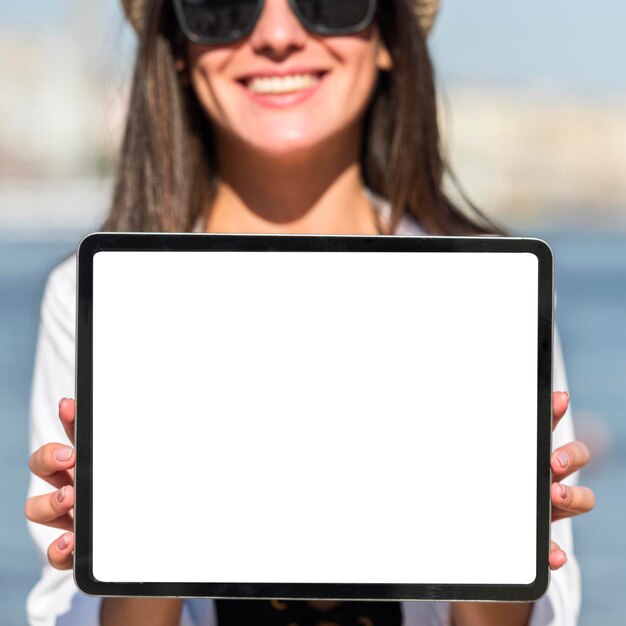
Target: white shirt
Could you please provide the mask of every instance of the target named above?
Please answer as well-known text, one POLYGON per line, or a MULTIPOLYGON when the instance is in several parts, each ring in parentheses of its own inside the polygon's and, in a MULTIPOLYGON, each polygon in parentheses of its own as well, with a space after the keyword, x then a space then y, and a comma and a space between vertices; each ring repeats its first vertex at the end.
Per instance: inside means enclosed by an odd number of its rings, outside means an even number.
MULTIPOLYGON (((61 397, 75 397, 75 342, 76 258, 72 255, 57 266, 49 275, 43 296, 30 406, 30 452, 49 442, 68 442, 58 417, 58 403, 61 397)), ((59 571, 52 568, 47 561, 47 546, 61 534, 59 530, 28 522, 29 530, 38 550, 42 567, 41 577, 28 596, 27 615, 31 626, 95 626, 99 624, 100 598, 87 596, 77 591, 71 571, 59 571)), ((577 623, 581 597, 579 568, 573 552, 571 520, 562 520, 552 525, 552 537, 568 554, 568 563, 551 575, 551 583, 547 594, 536 603, 532 613, 531 626, 573 626, 577 623)), ((403 602, 402 609, 404 626, 446 626, 451 623, 450 604, 445 602, 403 602)), ((205 599, 190 599, 185 601, 180 624, 184 626, 217 626, 213 601, 205 599)), ((554 359, 554 390, 568 390, 559 338, 555 332, 554 359)), ((574 439, 572 419, 569 409, 553 435, 553 446, 558 447, 574 439)), ((425 235, 414 219, 404 216, 395 233, 401 235, 425 235)), ((49 493, 53 489, 45 481, 33 476, 30 481, 29 496, 49 493)), ((373 202, 384 222, 388 215, 389 205, 374 198, 373 202)), ((574 484, 577 478, 571 476, 565 483, 574 484)))

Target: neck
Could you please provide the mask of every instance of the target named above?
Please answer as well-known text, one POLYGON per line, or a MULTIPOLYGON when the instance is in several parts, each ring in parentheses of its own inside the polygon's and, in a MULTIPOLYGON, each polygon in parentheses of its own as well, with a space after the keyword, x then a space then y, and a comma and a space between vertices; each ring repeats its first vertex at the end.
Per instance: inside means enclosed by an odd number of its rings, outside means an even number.
POLYGON ((260 154, 250 148, 221 137, 218 141, 220 178, 215 199, 209 210, 205 226, 208 232, 331 234, 377 234, 374 212, 364 192, 359 157, 358 129, 354 130, 356 137, 346 137, 342 142, 332 141, 333 145, 319 146, 313 151, 289 156, 260 154))

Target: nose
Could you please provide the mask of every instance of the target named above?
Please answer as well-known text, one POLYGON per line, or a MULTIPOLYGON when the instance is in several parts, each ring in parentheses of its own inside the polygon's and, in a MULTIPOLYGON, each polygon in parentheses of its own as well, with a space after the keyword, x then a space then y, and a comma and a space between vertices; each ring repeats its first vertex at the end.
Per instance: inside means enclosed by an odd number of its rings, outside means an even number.
POLYGON ((264 0, 263 10, 250 37, 250 42, 257 54, 263 54, 275 61, 282 61, 294 52, 300 50, 305 46, 308 34, 290 7, 288 0, 264 0))

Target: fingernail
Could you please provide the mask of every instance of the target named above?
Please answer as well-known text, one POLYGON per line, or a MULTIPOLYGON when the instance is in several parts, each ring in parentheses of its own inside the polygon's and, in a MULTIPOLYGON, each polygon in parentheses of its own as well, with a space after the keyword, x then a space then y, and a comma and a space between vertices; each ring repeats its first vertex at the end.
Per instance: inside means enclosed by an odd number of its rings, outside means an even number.
POLYGON ((556 453, 557 460, 558 460, 562 468, 566 468, 569 462, 569 458, 567 454, 568 453, 562 452, 564 451, 560 451, 556 453))
POLYGON ((70 460, 74 451, 71 447, 62 447, 55 450, 54 455, 57 461, 66 462, 70 460))
POLYGON ((68 398, 64 397, 59 401, 59 409, 63 408, 62 407, 63 402, 68 398))
POLYGON ((56 500, 60 503, 64 500, 65 494, 65 486, 58 490, 56 496, 56 500))
POLYGON ((565 401, 569 401, 569 396, 568 392, 561 392, 563 400, 565 401))
POLYGON ((559 484, 560 488, 560 494, 562 499, 565 499, 567 495, 567 489, 563 484, 559 484))
POLYGON ((60 537, 56 544, 56 547, 61 551, 66 549, 69 544, 69 538, 68 534, 64 534, 64 535, 60 537))

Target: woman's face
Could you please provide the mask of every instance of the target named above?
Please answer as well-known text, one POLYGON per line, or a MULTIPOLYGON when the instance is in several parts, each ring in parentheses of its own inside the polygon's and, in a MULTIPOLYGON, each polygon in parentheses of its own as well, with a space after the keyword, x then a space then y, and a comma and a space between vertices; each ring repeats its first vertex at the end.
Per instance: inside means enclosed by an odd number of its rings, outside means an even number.
POLYGON ((265 0, 263 11, 252 32, 246 39, 232 44, 215 46, 187 45, 190 81, 198 99, 220 136, 248 146, 267 155, 282 156, 312 148, 359 126, 374 89, 378 68, 389 66, 388 55, 380 43, 376 27, 371 27, 357 35, 324 37, 311 34, 304 28, 290 8, 288 0, 265 0))

